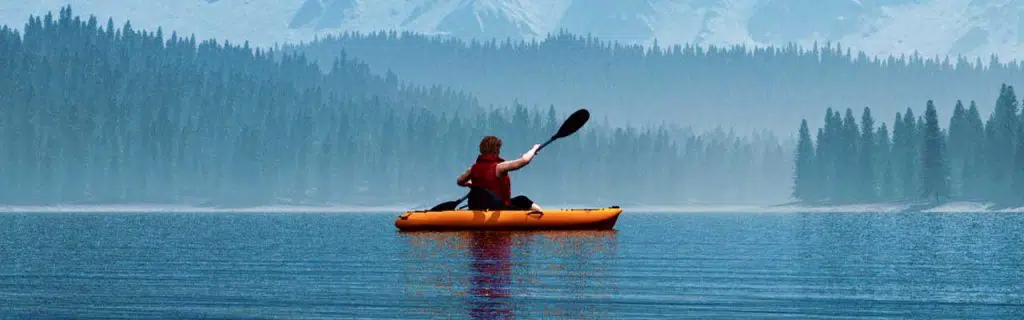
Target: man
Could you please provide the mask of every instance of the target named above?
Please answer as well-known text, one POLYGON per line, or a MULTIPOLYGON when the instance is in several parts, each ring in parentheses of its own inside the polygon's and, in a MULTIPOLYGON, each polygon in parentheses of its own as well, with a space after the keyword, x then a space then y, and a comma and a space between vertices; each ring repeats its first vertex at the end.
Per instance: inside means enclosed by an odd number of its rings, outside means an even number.
POLYGON ((474 210, 488 209, 493 210, 529 210, 533 212, 542 213, 541 208, 530 199, 522 195, 511 197, 511 188, 509 172, 518 170, 526 166, 536 154, 540 145, 535 145, 518 159, 506 161, 499 156, 502 143, 500 139, 494 136, 486 136, 481 141, 479 145, 480 154, 474 164, 456 179, 459 186, 472 188, 469 198, 469 209, 474 210))

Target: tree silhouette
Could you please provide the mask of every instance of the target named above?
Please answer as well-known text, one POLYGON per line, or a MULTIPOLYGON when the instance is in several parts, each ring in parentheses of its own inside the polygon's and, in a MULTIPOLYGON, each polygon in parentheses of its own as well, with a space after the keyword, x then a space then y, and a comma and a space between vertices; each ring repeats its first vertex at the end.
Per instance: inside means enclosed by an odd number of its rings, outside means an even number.
MULTIPOLYGON (((135 29, 129 22, 120 27, 74 16, 70 7, 62 7, 58 15, 30 16, 22 34, 5 26, 0 29, 0 102, 0 182, 0 204, 137 203, 143 202, 228 205, 302 204, 391 205, 426 206, 460 193, 453 179, 475 160, 479 138, 493 134, 504 138, 504 155, 513 158, 552 135, 564 116, 553 106, 543 109, 514 102, 485 106, 473 95, 442 85, 411 85, 396 74, 374 74, 366 63, 344 55, 320 64, 302 54, 209 40, 135 29)), ((545 149, 529 169, 515 173, 514 192, 527 194, 543 204, 598 204, 775 203, 788 197, 790 159, 788 142, 766 133, 743 136, 724 130, 699 132, 664 125, 614 126, 595 121, 575 135, 545 149)))
MULTIPOLYGON (((872 136, 867 135, 873 123, 868 109, 863 113, 860 137, 828 135, 836 130, 836 113, 830 108, 825 109, 826 119, 825 128, 819 130, 815 141, 806 141, 803 133, 809 131, 802 122, 799 132, 798 148, 817 150, 813 161, 836 163, 834 159, 858 157, 858 167, 842 165, 829 173, 846 171, 857 172, 857 175, 833 178, 831 185, 861 185, 865 188, 858 191, 839 188, 821 188, 826 193, 821 197, 838 203, 842 199, 854 199, 858 202, 928 199, 935 202, 951 199, 982 201, 1002 205, 1024 205, 1024 197, 1019 196, 1024 190, 1024 129, 1024 112, 1019 112, 1012 87, 1004 84, 1000 86, 996 107, 986 124, 982 123, 976 102, 971 100, 968 108, 964 108, 961 100, 956 100, 948 131, 941 128, 937 109, 933 100, 927 100, 924 116, 915 118, 912 108, 895 115, 891 141, 886 123, 882 122, 872 136), (850 141, 860 153, 848 153, 850 141), (836 149, 835 145, 846 146, 842 151, 827 152, 836 149), (877 198, 864 197, 877 189, 877 198), (870 161, 870 170, 864 163, 870 161)), ((796 179, 792 190, 794 197, 800 200, 814 199, 803 195, 807 186, 796 179)), ((796 176, 800 176, 809 160, 797 156, 794 161, 796 176)))
POLYGON ((931 197, 937 202, 943 197, 949 196, 949 181, 946 160, 945 143, 945 137, 939 125, 939 121, 933 101, 928 100, 926 105, 925 118, 925 125, 922 132, 923 138, 923 144, 921 154, 922 181, 921 186, 922 197, 926 198, 931 197))

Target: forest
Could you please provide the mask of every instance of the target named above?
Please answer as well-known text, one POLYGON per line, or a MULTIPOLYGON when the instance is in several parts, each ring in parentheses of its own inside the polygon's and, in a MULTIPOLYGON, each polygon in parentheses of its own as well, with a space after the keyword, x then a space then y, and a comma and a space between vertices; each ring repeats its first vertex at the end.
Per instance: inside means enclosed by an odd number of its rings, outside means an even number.
MULTIPOLYGON (((399 204, 429 205, 459 197, 466 191, 457 187, 454 179, 476 158, 479 139, 492 133, 504 139, 503 156, 513 158, 550 137, 568 111, 586 105, 587 98, 558 105, 523 104, 507 98, 499 105, 486 104, 454 86, 409 84, 400 73, 374 74, 365 62, 343 55, 333 58, 326 68, 302 54, 216 41, 134 29, 129 21, 120 27, 73 15, 70 7, 62 7, 58 15, 31 16, 21 31, 6 26, 0 27, 0 69, 8 73, 0 81, 0 204, 161 203, 223 205, 308 204, 380 205, 399 204)), ((739 134, 726 129, 700 131, 667 125, 615 126, 601 121, 604 112, 593 110, 594 118, 578 134, 558 141, 543 150, 531 165, 513 175, 513 193, 528 195, 542 204, 624 205, 629 204, 668 205, 703 203, 772 203, 788 199, 793 144, 767 133, 739 134)))
POLYGON ((800 125, 795 153, 792 195, 796 199, 812 203, 864 203, 888 201, 930 201, 934 203, 955 200, 986 202, 1002 206, 1024 205, 1024 112, 1011 85, 1001 84, 992 114, 983 122, 976 102, 971 100, 965 108, 964 101, 956 100, 946 128, 942 128, 934 100, 926 101, 924 114, 915 116, 914 110, 910 108, 892 118, 891 131, 884 121, 877 125, 869 107, 860 114, 860 125, 851 108, 841 114, 838 110, 826 109, 823 127, 812 133, 805 120, 800 125))
MULTIPOLYGON (((517 99, 523 103, 562 106, 586 105, 610 118, 613 124, 674 122, 697 129, 705 129, 721 125, 739 130, 764 129, 786 134, 807 115, 820 113, 826 107, 837 109, 870 107, 878 114, 893 114, 927 100, 952 101, 965 98, 975 99, 984 113, 990 112, 996 88, 1002 83, 1015 84, 1024 78, 1024 65, 1015 61, 1004 62, 993 56, 988 59, 968 59, 964 57, 926 57, 914 55, 876 57, 854 52, 838 43, 820 43, 808 48, 795 45, 766 47, 697 45, 650 46, 626 45, 589 36, 558 32, 541 41, 510 40, 472 41, 403 32, 382 31, 366 33, 351 32, 283 46, 284 50, 301 53, 328 66, 335 57, 345 54, 367 63, 375 73, 396 72, 412 83, 446 85, 471 92, 485 104, 517 99)), ((946 115, 952 111, 950 105, 939 105, 937 111, 946 115)), ((813 126, 824 125, 815 118, 808 121, 813 126)))

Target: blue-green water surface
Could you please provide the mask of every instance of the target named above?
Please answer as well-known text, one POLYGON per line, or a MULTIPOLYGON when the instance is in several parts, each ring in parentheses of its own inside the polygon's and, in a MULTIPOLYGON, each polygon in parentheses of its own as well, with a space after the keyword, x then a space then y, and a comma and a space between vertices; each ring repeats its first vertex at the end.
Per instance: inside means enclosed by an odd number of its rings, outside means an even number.
POLYGON ((659 319, 1024 319, 1024 215, 971 213, 953 214, 746 214, 640 213, 625 211, 614 231, 400 233, 393 227, 394 214, 188 213, 70 213, 0 214, 0 319, 96 318, 171 319, 343 319, 366 318, 399 319, 439 318, 450 319, 659 319))

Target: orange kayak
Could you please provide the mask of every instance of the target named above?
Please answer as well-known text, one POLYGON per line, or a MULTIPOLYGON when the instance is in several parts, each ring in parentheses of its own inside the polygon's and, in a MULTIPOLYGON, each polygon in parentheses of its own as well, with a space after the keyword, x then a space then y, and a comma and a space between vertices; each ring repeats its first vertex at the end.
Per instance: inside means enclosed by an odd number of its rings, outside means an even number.
POLYGON ((431 211, 408 211, 396 218, 395 225, 400 231, 481 230, 604 230, 612 229, 622 211, 618 206, 604 208, 576 209, 547 209, 542 213, 531 213, 525 210, 517 210, 481 211, 471 210, 431 211))

